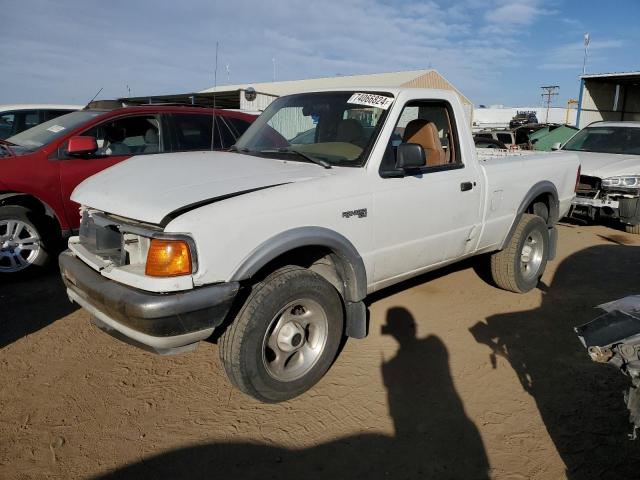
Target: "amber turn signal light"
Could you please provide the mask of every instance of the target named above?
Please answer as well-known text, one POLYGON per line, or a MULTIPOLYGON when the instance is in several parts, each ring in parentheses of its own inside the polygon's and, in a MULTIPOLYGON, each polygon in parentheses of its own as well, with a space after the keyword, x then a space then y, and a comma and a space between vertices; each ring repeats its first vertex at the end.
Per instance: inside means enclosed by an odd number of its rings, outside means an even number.
POLYGON ((180 240, 172 240, 152 239, 148 250, 145 274, 149 276, 160 277, 167 277, 192 274, 192 263, 190 250, 187 242, 180 240))

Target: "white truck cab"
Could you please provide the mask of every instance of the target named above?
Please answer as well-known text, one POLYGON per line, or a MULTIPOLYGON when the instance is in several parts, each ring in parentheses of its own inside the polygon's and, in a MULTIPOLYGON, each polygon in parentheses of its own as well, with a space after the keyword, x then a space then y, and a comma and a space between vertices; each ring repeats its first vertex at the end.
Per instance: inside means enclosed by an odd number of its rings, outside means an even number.
POLYGON ((163 353, 183 352, 213 334, 218 340, 221 361, 231 381, 244 392, 263 401, 278 402, 299 395, 317 382, 333 362, 343 335, 360 339, 367 334, 367 313, 364 301, 369 293, 470 256, 492 251, 491 270, 497 286, 523 294, 535 287, 556 247, 555 222, 570 210, 579 165, 575 154, 517 156, 479 160, 458 96, 448 91, 407 88, 360 88, 312 92, 282 97, 274 101, 228 152, 195 152, 133 158, 84 181, 71 198, 83 206, 80 235, 69 240, 69 250, 60 256, 61 271, 71 299, 89 311, 97 325, 130 342, 163 353))

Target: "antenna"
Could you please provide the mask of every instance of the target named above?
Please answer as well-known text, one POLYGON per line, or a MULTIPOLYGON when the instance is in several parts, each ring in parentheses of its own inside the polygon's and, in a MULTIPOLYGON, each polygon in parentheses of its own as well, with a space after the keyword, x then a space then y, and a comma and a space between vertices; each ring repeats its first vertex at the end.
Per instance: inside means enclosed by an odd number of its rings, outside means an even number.
POLYGON ((585 32, 584 37, 584 51, 583 64, 582 75, 586 75, 586 67, 588 55, 588 49, 590 42, 590 34, 585 32))
POLYGON ((128 96, 131 97, 131 90, 129 85, 127 84, 126 83, 126 88, 128 92, 128 96))
POLYGON ((98 95, 100 94, 103 89, 103 87, 102 86, 99 90, 93 97, 85 106, 84 109, 88 108, 89 104, 93 102, 98 95))
POLYGON ((227 75, 227 83, 230 84, 230 65, 228 64, 226 64, 225 67, 227 75))
POLYGON ((541 95, 545 103, 546 101, 546 114, 545 123, 548 123, 549 112, 550 106, 552 102, 553 97, 559 95, 558 91, 560 87, 556 85, 550 86, 544 86, 540 87, 543 92, 541 95))
POLYGON ((218 41, 216 41, 215 65, 214 72, 214 84, 213 99, 212 122, 211 150, 214 151, 215 127, 215 123, 216 101, 217 79, 218 57, 218 41))

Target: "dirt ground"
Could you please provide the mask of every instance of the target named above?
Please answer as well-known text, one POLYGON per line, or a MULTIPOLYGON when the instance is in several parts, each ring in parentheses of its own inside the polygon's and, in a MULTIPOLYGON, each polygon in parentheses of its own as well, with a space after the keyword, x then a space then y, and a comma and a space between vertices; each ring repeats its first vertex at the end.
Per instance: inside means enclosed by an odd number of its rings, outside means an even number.
POLYGON ((640 470, 640 443, 627 440, 630 429, 621 396, 628 380, 612 367, 591 363, 571 328, 596 317, 598 304, 638 292, 640 285, 640 239, 603 226, 560 225, 559 257, 549 265, 539 289, 523 296, 501 291, 485 283, 469 261, 374 295, 371 306, 370 336, 364 340, 349 340, 328 375, 306 395, 278 405, 260 404, 230 387, 217 360, 217 345, 203 342, 194 353, 170 357, 155 356, 121 343, 90 326, 88 315, 70 304, 55 273, 30 281, 0 284, 0 478, 294 478, 442 478, 549 479, 638 478, 640 470))

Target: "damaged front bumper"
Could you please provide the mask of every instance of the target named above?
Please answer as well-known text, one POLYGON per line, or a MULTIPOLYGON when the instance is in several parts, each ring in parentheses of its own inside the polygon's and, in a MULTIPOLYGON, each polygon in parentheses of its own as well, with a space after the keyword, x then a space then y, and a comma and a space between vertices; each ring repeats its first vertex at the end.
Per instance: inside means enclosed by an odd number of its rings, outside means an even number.
POLYGON ((106 278, 85 264, 70 251, 60 254, 59 263, 62 277, 70 300, 77 303, 90 313, 94 324, 114 336, 131 344, 162 354, 180 353, 195 348, 197 342, 210 336, 215 328, 223 322, 230 309, 240 285, 234 282, 216 284, 185 291, 166 293, 154 293, 136 289, 106 278))
POLYGON ((597 307, 607 312, 592 321, 574 328, 590 357, 595 362, 611 364, 619 368, 622 372, 630 377, 632 384, 625 396, 625 402, 630 414, 630 421, 633 425, 632 439, 636 439, 637 431, 640 427, 640 295, 628 297, 601 305, 597 307))

